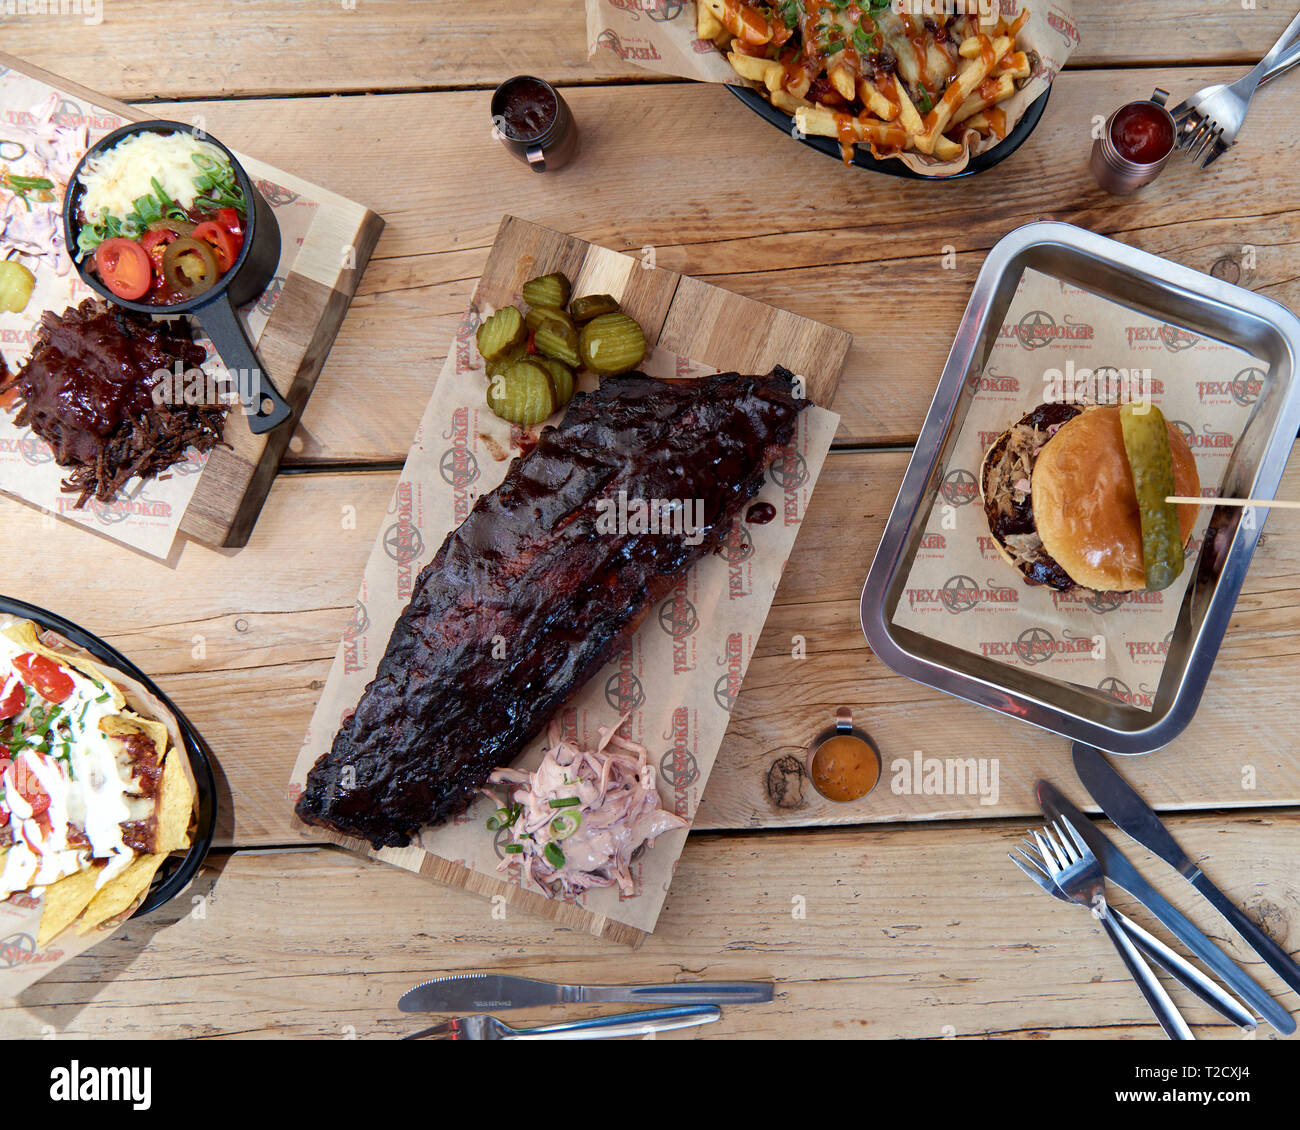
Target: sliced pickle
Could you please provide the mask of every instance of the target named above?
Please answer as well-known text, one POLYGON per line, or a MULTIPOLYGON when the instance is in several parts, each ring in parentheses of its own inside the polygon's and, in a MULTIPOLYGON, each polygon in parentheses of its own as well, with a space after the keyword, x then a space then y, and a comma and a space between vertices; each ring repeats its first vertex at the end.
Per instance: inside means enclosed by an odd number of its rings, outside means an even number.
POLYGON ((476 335, 479 351, 485 361, 499 361, 523 344, 527 336, 523 315, 515 306, 506 306, 494 313, 479 326, 476 335))
POLYGON ((489 380, 504 373, 515 362, 530 357, 524 344, 510 350, 502 357, 496 360, 486 361, 485 366, 485 373, 489 380))
POLYGON ((593 372, 602 376, 610 376, 630 370, 644 360, 646 344, 642 329, 634 319, 621 312, 598 316, 584 325, 579 338, 579 347, 582 363, 593 372))
POLYGON ((534 344, 538 351, 546 356, 560 361, 571 368, 575 368, 579 365, 578 346, 578 333, 575 327, 556 321, 545 321, 534 333, 534 344))
POLYGON ((572 288, 570 281, 562 272, 556 272, 527 281, 522 288, 522 298, 531 306, 541 306, 561 308, 568 303, 572 288))
POLYGON ((1124 446, 1133 476, 1139 511, 1147 589, 1153 591, 1168 588, 1184 569, 1184 551, 1177 505, 1166 502, 1166 498, 1176 493, 1172 456, 1166 423, 1161 411, 1154 404, 1142 408, 1132 404, 1121 407, 1120 415, 1124 446))
POLYGON ((0 310, 16 313, 22 312, 31 298, 35 285, 35 275, 26 267, 15 260, 0 260, 0 310))
POLYGON ((535 331, 547 322, 557 322, 576 331, 576 325, 568 313, 561 308, 546 306, 535 306, 530 309, 525 317, 525 323, 528 329, 535 331))
POLYGON ((589 321, 595 317, 620 311, 620 305, 610 294, 592 294, 573 300, 569 307, 569 312, 575 322, 582 323, 589 321))
POLYGON ((575 391, 575 375, 572 369, 561 361, 548 356, 537 357, 550 373, 556 396, 557 408, 563 408, 571 401, 575 391))
POLYGON ((520 426, 530 427, 540 423, 555 412, 557 406, 555 392, 551 377, 546 368, 535 359, 518 360, 504 372, 488 382, 487 402, 492 411, 499 417, 520 426))

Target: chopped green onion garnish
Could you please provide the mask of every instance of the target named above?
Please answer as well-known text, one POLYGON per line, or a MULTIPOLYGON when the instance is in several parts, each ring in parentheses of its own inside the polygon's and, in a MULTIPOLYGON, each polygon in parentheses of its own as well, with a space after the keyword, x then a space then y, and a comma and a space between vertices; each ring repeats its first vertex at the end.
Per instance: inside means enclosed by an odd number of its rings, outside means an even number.
POLYGON ((563 813, 555 818, 550 825, 550 831, 555 840, 562 840, 573 834, 582 823, 581 813, 575 811, 563 813))
POLYGON ((555 868, 562 868, 565 864, 565 857, 563 852, 554 842, 548 842, 545 846, 543 854, 547 861, 555 868))
POLYGON ((519 854, 523 852, 523 847, 519 844, 512 843, 504 845, 503 851, 508 854, 519 854))
POLYGON ((565 797, 563 798, 550 798, 548 801, 549 806, 554 809, 573 807, 580 805, 582 800, 578 797, 565 797))

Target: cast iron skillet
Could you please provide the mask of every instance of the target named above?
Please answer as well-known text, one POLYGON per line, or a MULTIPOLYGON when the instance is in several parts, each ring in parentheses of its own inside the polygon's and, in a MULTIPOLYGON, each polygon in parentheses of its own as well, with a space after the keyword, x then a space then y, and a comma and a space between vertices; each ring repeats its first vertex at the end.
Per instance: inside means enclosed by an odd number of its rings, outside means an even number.
MULTIPOLYGON (((989 169, 1009 156, 1024 143, 1043 115, 1050 93, 1050 85, 1029 107, 1016 125, 1007 136, 990 149, 971 158, 964 170, 951 176, 935 177, 918 174, 896 158, 876 159, 862 146, 855 147, 853 166, 901 178, 935 182, 954 180, 974 175, 989 169)), ((793 136, 794 118, 775 107, 755 88, 727 83, 727 88, 745 105, 788 136, 793 136)), ((833 138, 805 136, 799 139, 805 145, 838 160, 842 160, 839 142, 833 138)))
POLYGON ((33 621, 42 628, 51 629, 107 666, 115 668, 137 680, 163 703, 176 717, 194 776, 199 802, 197 825, 191 846, 184 856, 172 855, 162 863, 155 875, 149 892, 131 917, 140 917, 156 909, 179 894, 191 881, 208 853, 214 836, 216 812, 216 787, 211 750, 193 725, 147 675, 108 643, 63 617, 18 599, 0 595, 0 612, 33 621))
MULTIPOLYGON (((232 374, 248 416, 251 433, 260 436, 291 418, 293 412, 262 369, 253 345, 235 310, 260 295, 273 278, 280 256, 280 232, 272 208, 252 184, 244 169, 227 147, 205 132, 200 137, 227 155, 248 208, 243 244, 234 265, 210 289, 195 298, 163 306, 127 300, 115 295, 90 268, 91 256, 73 260, 83 281, 110 302, 134 313, 155 316, 190 314, 214 345, 224 367, 232 374)), ((128 124, 106 135, 83 156, 69 180, 62 213, 68 254, 76 256, 80 226, 80 204, 85 191, 78 178, 90 156, 109 150, 129 135, 146 131, 162 133, 196 132, 193 126, 173 121, 152 120, 128 124)))

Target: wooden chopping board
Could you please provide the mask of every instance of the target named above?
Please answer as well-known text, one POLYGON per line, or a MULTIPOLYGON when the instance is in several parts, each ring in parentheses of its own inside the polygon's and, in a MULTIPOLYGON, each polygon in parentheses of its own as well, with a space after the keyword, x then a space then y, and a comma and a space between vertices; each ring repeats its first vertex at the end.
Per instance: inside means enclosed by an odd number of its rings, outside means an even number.
MULTIPOLYGON (((779 363, 803 378, 805 390, 815 404, 830 405, 851 340, 851 334, 651 265, 646 258, 616 252, 513 217, 504 218, 492 248, 474 300, 478 308, 503 306, 517 301, 524 282, 538 274, 559 270, 581 283, 582 293, 611 293, 642 326, 648 342, 674 354, 726 370, 763 374, 779 363)), ((311 827, 313 838, 323 836, 356 852, 378 858, 431 879, 481 894, 545 917, 567 927, 633 946, 646 936, 642 930, 593 911, 500 880, 428 851, 418 844, 375 852, 362 840, 311 827)))
MULTIPOLYGON (((385 222, 366 207, 258 160, 237 154, 253 181, 266 179, 318 204, 312 223, 284 281, 279 299, 256 345, 263 367, 294 411, 294 420, 299 420, 385 222)), ((179 529, 181 533, 213 546, 239 547, 247 542, 295 427, 289 421, 263 436, 252 436, 241 412, 230 413, 223 439, 231 446, 212 449, 179 529)), ((0 65, 45 83, 73 98, 133 121, 157 117, 1 52, 0 65)))

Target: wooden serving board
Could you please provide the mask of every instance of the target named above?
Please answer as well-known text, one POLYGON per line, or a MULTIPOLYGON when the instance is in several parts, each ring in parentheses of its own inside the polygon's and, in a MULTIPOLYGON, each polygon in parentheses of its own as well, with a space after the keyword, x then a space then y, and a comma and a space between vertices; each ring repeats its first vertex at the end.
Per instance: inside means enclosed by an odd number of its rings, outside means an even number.
MULTIPOLYGON (((262 364, 299 419, 383 227, 383 219, 360 204, 241 153, 238 157, 253 181, 267 179, 317 204, 315 217, 283 282, 277 303, 256 345, 262 364)), ((289 421, 263 436, 252 436, 241 412, 229 414, 224 439, 230 446, 212 450, 181 524, 180 532, 212 546, 239 547, 247 542, 295 427, 289 421)), ((0 51, 0 66, 39 80, 87 104, 136 122, 156 116, 105 96, 0 51)))
MULTIPOLYGON (((540 274, 563 270, 583 293, 610 293, 641 325, 649 343, 678 357, 727 370, 761 374, 780 363, 803 379, 805 391, 813 402, 825 405, 832 399, 852 337, 847 333, 651 265, 644 259, 617 252, 508 216, 502 222, 477 290, 475 304, 480 310, 515 303, 525 281, 540 274)), ((326 832, 327 839, 434 880, 496 898, 569 927, 635 946, 644 938, 644 930, 595 910, 549 898, 472 868, 450 848, 424 843, 374 851, 359 839, 326 832)), ((365 577, 367 620, 382 625, 396 612, 387 573, 392 567, 377 550, 378 569, 368 565, 365 577)), ((313 725, 339 717, 355 702, 356 689, 336 695, 333 685, 342 657, 336 663, 313 725)), ((413 471, 409 460, 403 478, 417 484, 426 470, 413 471)), ((449 384, 445 369, 438 389, 447 389, 449 384)), ((331 735, 312 734, 309 745, 331 735)), ((322 830, 312 827, 308 833, 318 839, 322 830)), ((429 414, 421 428, 430 428, 429 414)))
POLYGON ((508 215, 503 219, 479 285, 479 299, 498 306, 515 302, 523 283, 542 270, 563 270, 571 279, 583 278, 586 292, 611 292, 643 328, 648 343, 717 368, 745 373, 766 373, 779 363, 803 378, 806 394, 816 405, 830 406, 853 335, 844 331, 653 265, 648 250, 639 258, 604 248, 508 215))

